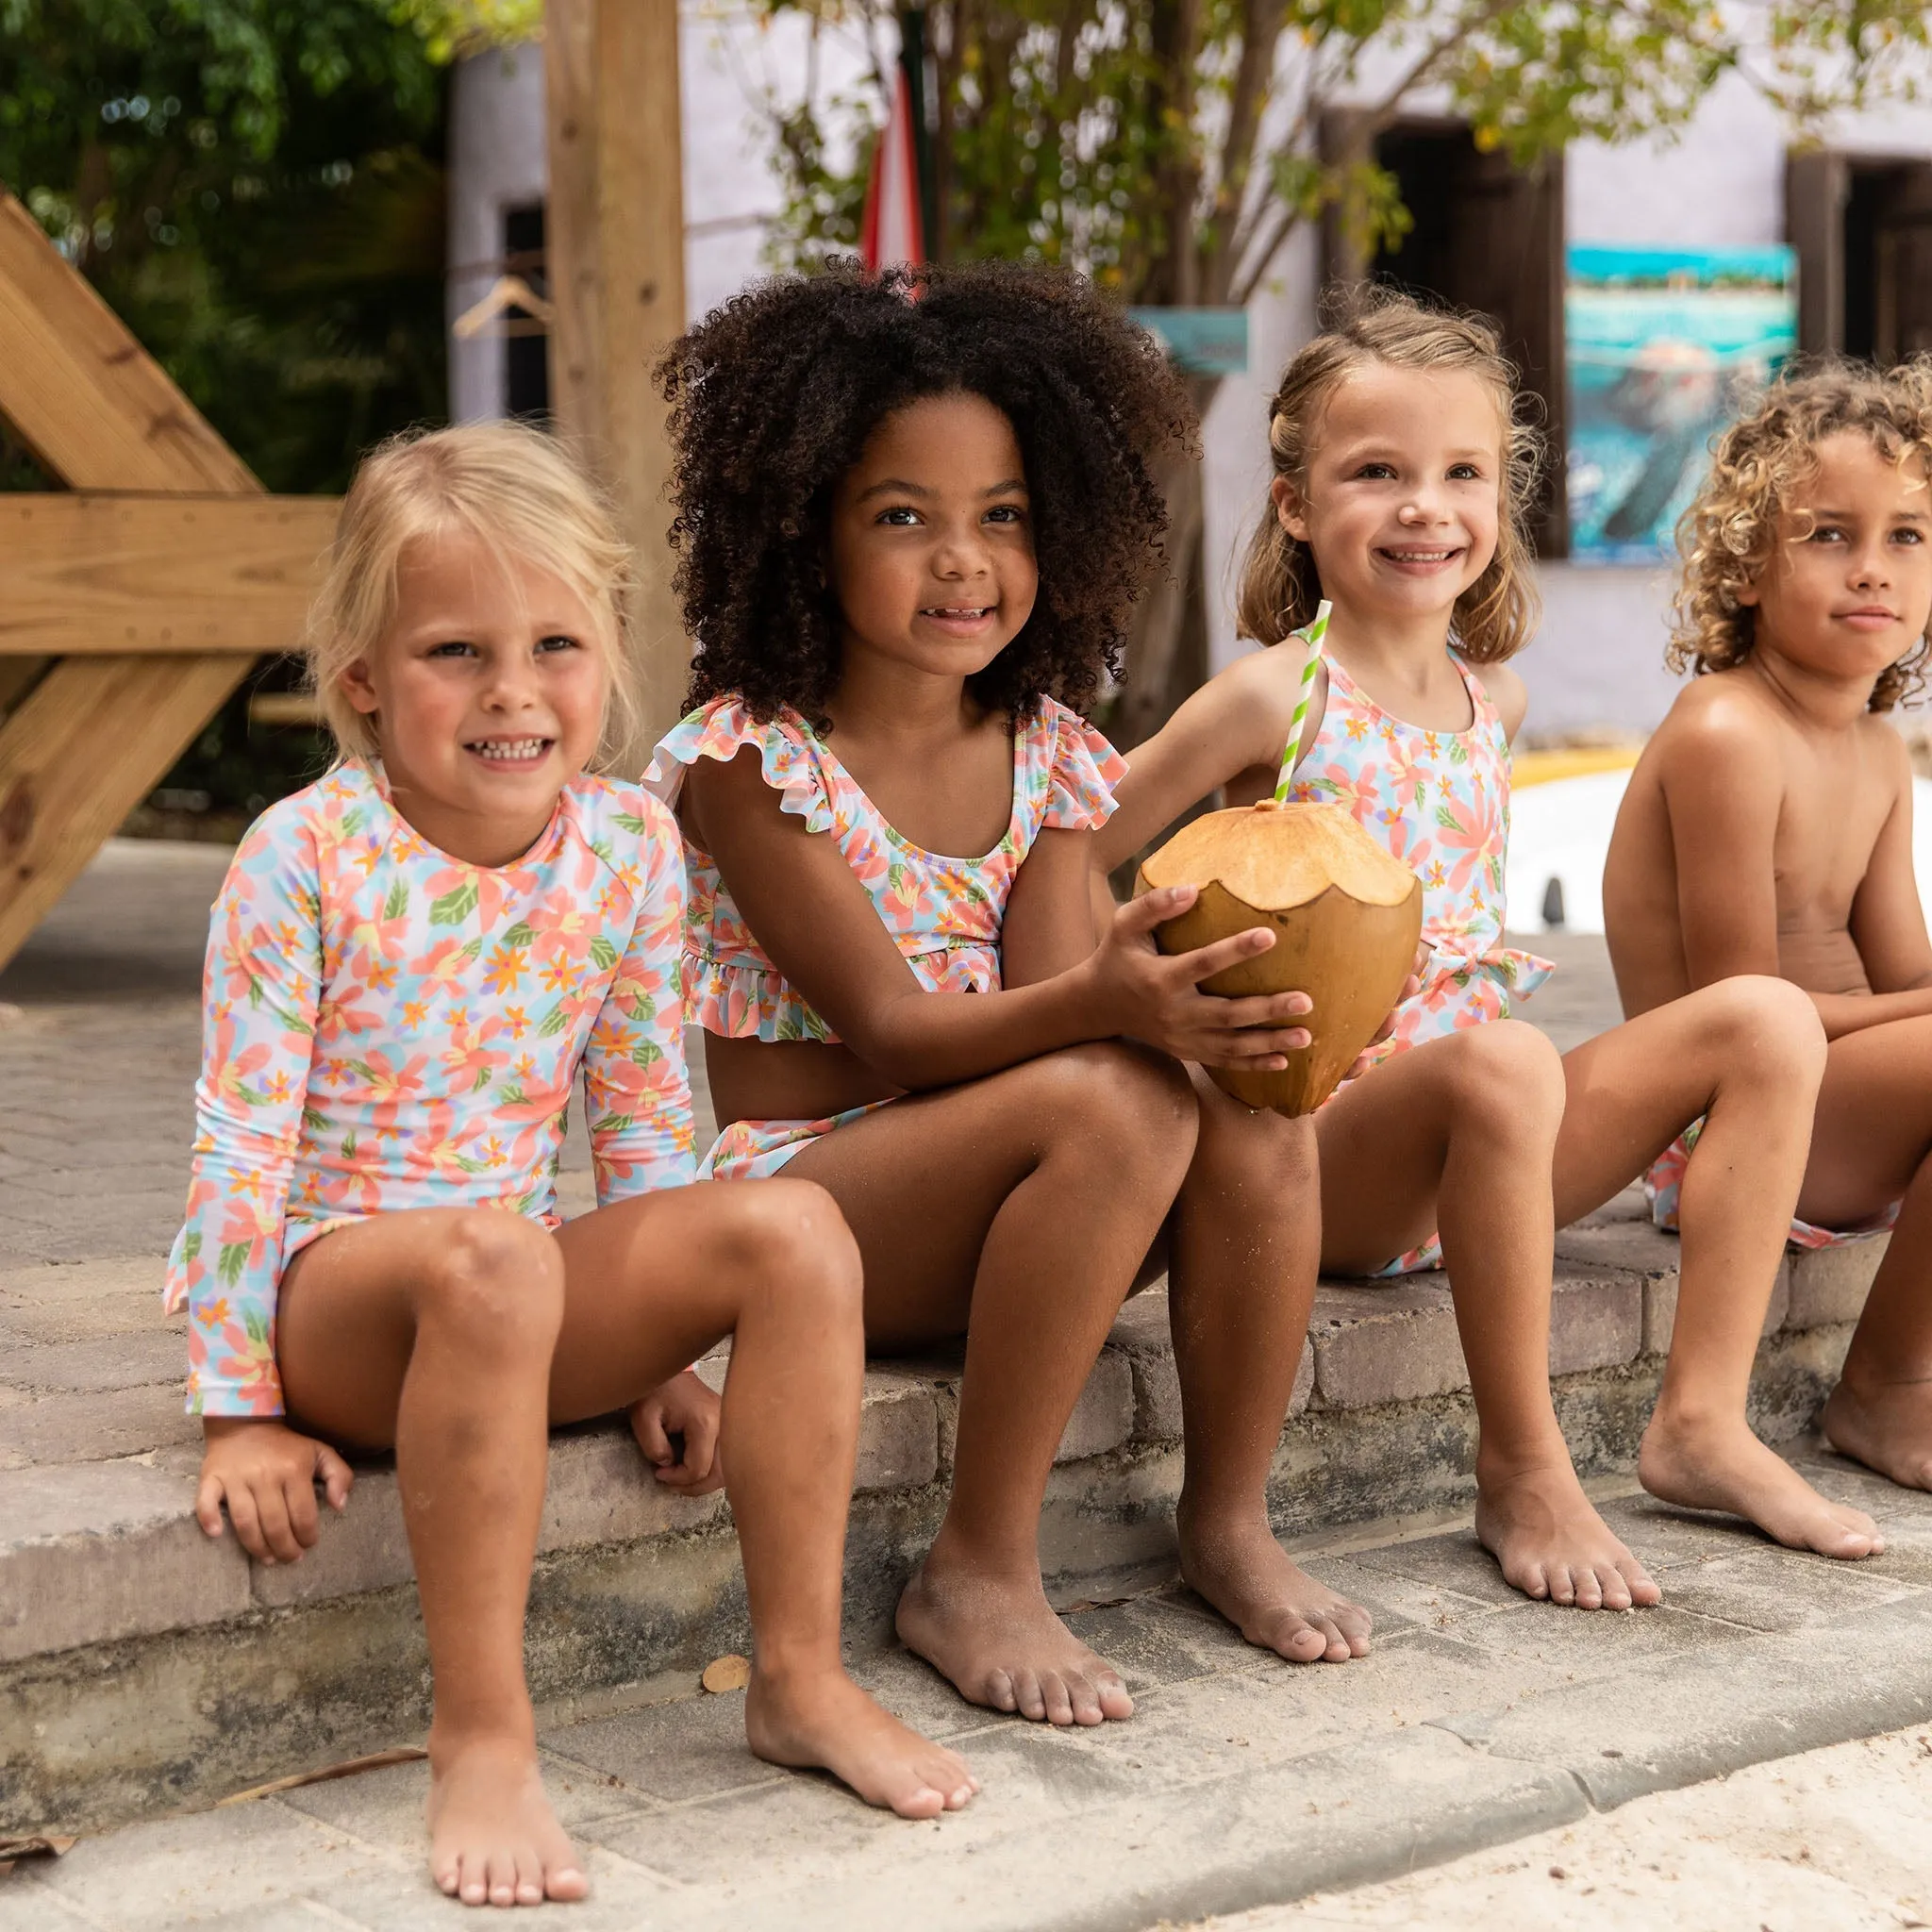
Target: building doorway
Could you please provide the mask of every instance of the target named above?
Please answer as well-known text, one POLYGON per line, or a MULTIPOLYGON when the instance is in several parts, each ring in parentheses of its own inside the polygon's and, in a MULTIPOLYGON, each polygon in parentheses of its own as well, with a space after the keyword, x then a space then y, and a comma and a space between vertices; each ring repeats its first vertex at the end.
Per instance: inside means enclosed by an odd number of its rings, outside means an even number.
MULTIPOLYGON (((1541 556, 1567 555, 1567 525, 1562 486, 1564 400, 1563 275, 1565 237, 1562 157, 1551 155, 1533 173, 1517 169, 1503 153, 1479 149, 1467 125, 1446 120, 1415 118, 1398 121, 1367 142, 1367 156, 1394 176, 1414 225, 1396 247, 1365 255, 1333 216, 1324 228, 1325 280, 1386 282, 1450 306, 1480 311, 1496 323, 1549 440, 1549 462, 1534 521, 1541 556)), ((1348 116, 1335 116, 1325 134, 1331 159, 1362 150, 1348 116)))
POLYGON ((1807 353, 1843 353, 1890 365, 1932 350, 1932 161, 1922 158, 1872 157, 1828 152, 1790 156, 1787 167, 1787 235, 1799 256, 1800 346, 1807 353))

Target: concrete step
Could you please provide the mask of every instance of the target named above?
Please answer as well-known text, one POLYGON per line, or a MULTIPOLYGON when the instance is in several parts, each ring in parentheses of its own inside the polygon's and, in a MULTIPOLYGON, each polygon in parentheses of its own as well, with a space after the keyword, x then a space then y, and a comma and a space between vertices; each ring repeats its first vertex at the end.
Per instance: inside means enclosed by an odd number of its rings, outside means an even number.
MULTIPOLYGON (((0 1827, 92 1826, 186 1805, 419 1731, 428 1716, 428 1673, 392 1470, 362 1469, 349 1507, 298 1566, 267 1568, 202 1535, 191 1513, 198 1452, 178 1416, 178 1342, 81 1333, 58 1341, 47 1295, 25 1315, 0 1276, 0 1315, 11 1328, 39 1320, 38 1347, 0 1351, 0 1381, 17 1399, 0 1409, 0 1452, 16 1463, 0 1486, 0 1827), (124 1420, 95 1460, 27 1461, 18 1418, 78 1398, 124 1420), (132 1454, 144 1415, 155 1441, 132 1454)), ((603 1424, 556 1437, 528 1624, 527 1665, 539 1699, 570 1709, 748 1645, 741 1574, 725 1500, 675 1497, 651 1482, 622 1426, 603 1424)), ((1271 1512, 1285 1536, 1461 1507, 1471 1498, 1474 1421, 1446 1277, 1434 1274, 1389 1287, 1324 1283, 1271 1487, 1271 1512)), ((1067 1429, 1041 1527, 1042 1560, 1059 1601, 1096 1600, 1171 1576, 1180 1466, 1178 1390, 1160 1289, 1125 1307, 1067 1429)), ((1676 1242, 1634 1217, 1627 1201, 1559 1239, 1551 1352, 1559 1414, 1585 1474, 1628 1472, 1656 1390, 1676 1295, 1676 1242)), ((860 1644, 884 1637, 899 1588, 938 1524, 950 1475, 957 1362, 876 1363, 868 1375, 847 1563, 848 1630, 860 1644)), ((1807 1426, 1839 1362, 1883 1242, 1790 1257, 1781 1276, 1754 1383, 1754 1421, 1770 1441, 1790 1440, 1807 1426)), ((94 1279, 94 1296, 152 1287, 153 1261, 125 1264, 126 1283, 94 1279)))

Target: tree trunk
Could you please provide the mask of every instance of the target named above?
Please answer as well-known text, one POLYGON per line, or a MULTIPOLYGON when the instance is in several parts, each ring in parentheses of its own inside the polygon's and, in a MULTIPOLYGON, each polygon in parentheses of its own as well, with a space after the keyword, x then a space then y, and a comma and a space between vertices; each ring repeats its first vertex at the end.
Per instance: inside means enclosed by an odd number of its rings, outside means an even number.
POLYGON ((1156 733, 1183 700, 1205 678, 1208 662, 1203 473, 1199 458, 1183 455, 1165 469, 1160 478, 1169 506, 1170 525, 1166 541, 1167 567, 1135 607, 1128 637, 1124 686, 1108 720, 1111 736, 1125 748, 1156 733))

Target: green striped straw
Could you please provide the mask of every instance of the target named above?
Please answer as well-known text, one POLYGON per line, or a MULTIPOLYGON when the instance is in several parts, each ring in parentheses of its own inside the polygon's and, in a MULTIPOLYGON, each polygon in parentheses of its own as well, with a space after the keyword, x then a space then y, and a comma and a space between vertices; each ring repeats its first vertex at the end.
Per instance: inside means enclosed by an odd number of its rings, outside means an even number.
POLYGON ((1301 675, 1299 694, 1285 749, 1274 796, 1276 805, 1288 802, 1315 677, 1332 608, 1331 602, 1321 600, 1312 622, 1296 635, 1304 637, 1308 647, 1301 675))

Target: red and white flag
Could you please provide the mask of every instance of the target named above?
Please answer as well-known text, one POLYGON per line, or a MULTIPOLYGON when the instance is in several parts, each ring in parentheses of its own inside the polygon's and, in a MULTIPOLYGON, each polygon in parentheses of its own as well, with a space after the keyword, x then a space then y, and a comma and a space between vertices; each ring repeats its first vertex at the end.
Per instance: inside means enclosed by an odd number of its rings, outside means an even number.
POLYGON ((909 88, 904 68, 894 65, 891 110, 874 153, 863 215, 860 252, 866 269, 874 274, 898 264, 921 264, 924 258, 920 192, 909 88))

